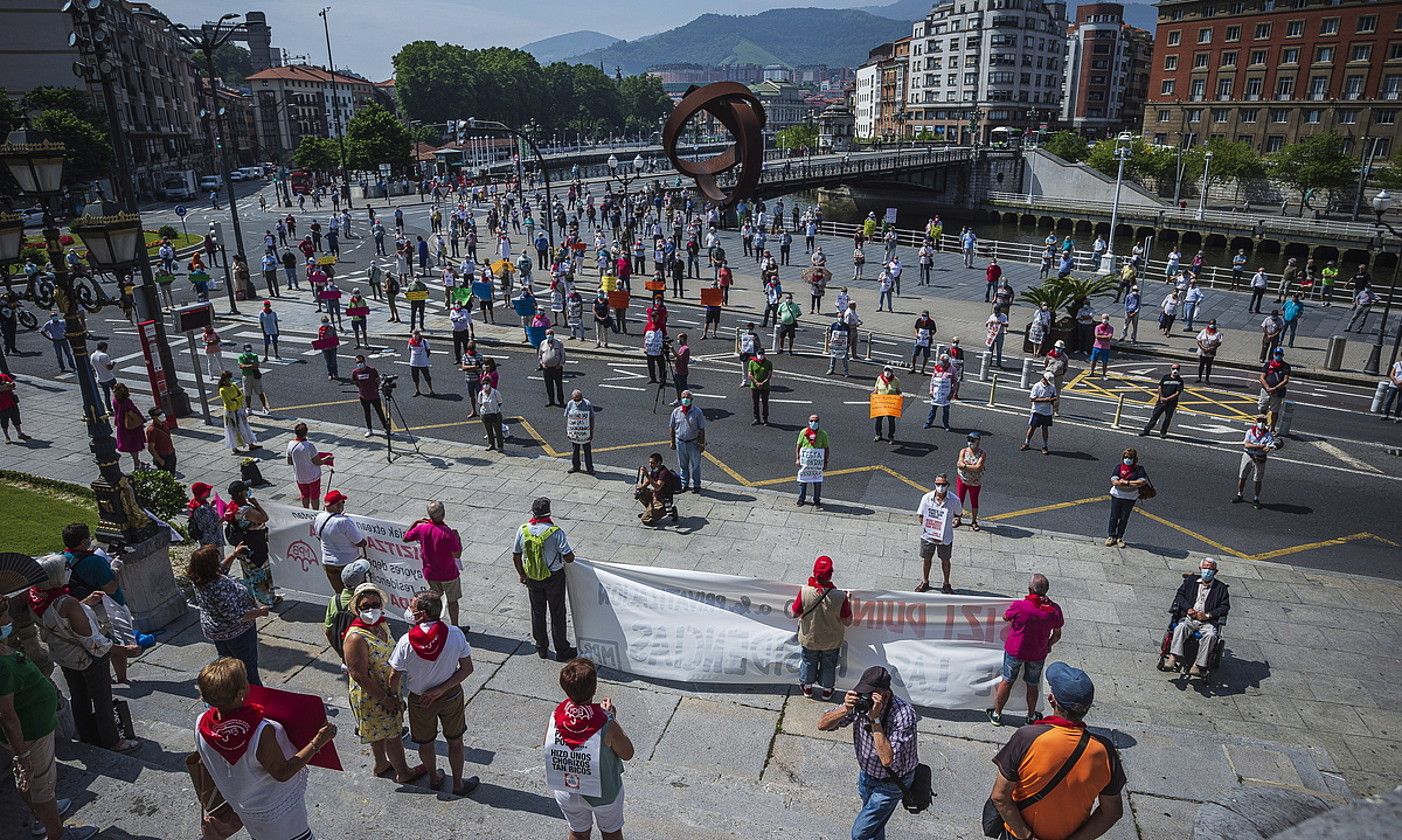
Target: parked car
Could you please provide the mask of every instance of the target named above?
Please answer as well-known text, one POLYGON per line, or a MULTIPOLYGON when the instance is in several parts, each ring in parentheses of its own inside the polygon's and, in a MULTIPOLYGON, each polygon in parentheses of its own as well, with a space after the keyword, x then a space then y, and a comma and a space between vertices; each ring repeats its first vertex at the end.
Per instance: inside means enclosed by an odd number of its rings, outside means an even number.
POLYGON ((206 192, 212 190, 217 190, 221 188, 222 184, 222 179, 218 176, 211 175, 202 177, 199 182, 199 186, 200 190, 206 192))

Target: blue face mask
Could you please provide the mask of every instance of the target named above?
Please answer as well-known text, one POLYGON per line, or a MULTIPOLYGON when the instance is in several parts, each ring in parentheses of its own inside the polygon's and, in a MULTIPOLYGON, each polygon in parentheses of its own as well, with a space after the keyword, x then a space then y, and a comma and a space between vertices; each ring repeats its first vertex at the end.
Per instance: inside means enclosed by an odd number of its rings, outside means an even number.
POLYGON ((1216 570, 1214 569, 1208 568, 1200 570, 1200 577, 1203 582, 1210 582, 1215 578, 1216 570))
POLYGON ((8 623, 0 627, 0 640, 4 640, 9 638, 13 630, 13 624, 8 623))

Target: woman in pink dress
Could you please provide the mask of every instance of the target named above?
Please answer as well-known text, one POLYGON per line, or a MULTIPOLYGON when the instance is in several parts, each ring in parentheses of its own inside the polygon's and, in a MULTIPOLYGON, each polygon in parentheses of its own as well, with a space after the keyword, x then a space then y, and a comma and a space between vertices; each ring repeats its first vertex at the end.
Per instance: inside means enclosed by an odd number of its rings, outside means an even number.
POLYGON ((133 468, 139 468, 143 465, 138 455, 147 448, 143 416, 132 399, 128 387, 120 382, 113 387, 112 396, 112 421, 115 431, 117 451, 131 454, 133 461, 133 468))

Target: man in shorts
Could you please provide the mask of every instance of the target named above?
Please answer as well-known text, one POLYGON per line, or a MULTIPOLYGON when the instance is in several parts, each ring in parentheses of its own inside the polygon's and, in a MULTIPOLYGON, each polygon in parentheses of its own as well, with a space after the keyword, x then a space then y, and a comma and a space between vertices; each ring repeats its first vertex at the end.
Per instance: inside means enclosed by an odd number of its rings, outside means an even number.
POLYGON ((1028 713, 1026 719, 1027 724, 1037 723, 1041 716, 1036 709, 1043 667, 1053 645, 1061 639, 1064 618, 1060 606, 1047 597, 1050 582, 1043 574, 1033 574, 1028 582, 1028 593, 1024 598, 1011 603, 1002 618, 1011 625, 1005 641, 1001 680, 995 691, 995 707, 986 711, 991 723, 1002 726, 1002 711, 1009 698, 1013 686, 1021 673, 1026 689, 1028 713))
POLYGON ((933 559, 937 553, 941 563, 943 580, 941 591, 945 594, 954 594, 950 579, 954 523, 962 513, 962 506, 957 497, 950 492, 949 480, 944 473, 935 478, 935 489, 923 496, 917 511, 917 516, 922 529, 919 550, 919 554, 922 561, 922 580, 915 588, 916 593, 930 590, 929 576, 933 559))
POLYGON ((1239 467, 1239 480, 1236 494, 1232 500, 1234 504, 1244 501, 1244 490, 1248 480, 1254 480, 1253 506, 1257 509, 1261 509, 1260 496, 1268 454, 1276 445, 1275 435, 1269 427, 1265 415, 1257 417, 1254 425, 1246 431, 1243 441, 1243 453, 1239 467))
POLYGON ((435 742, 440 729, 447 743, 453 796, 465 797, 480 784, 477 775, 463 779, 465 716, 463 682, 474 670, 470 646, 461 630, 442 621, 442 597, 436 592, 425 590, 415 593, 408 609, 414 623, 398 641, 389 659, 390 666, 403 680, 409 692, 407 706, 411 739, 417 744, 421 763, 429 771, 430 786, 437 791, 445 778, 436 767, 437 751, 435 742))
POLYGON ((427 507, 427 517, 416 520, 403 536, 403 542, 419 542, 425 582, 428 589, 441 595, 447 602, 448 615, 451 624, 459 627, 459 602, 462 597, 462 591, 459 568, 462 545, 459 533, 445 524, 445 507, 441 501, 430 501, 427 507))
POLYGON ((243 352, 236 359, 242 378, 242 387, 245 397, 245 402, 251 413, 255 394, 266 415, 270 413, 270 407, 263 387, 261 370, 259 364, 259 358, 250 342, 243 345, 243 352))
POLYGON ((330 462, 331 457, 330 453, 320 453, 315 444, 307 439, 308 427, 305 423, 298 423, 294 428, 294 439, 289 442, 285 461, 294 468, 294 479, 298 487, 301 505, 305 509, 320 509, 322 465, 330 462))
POLYGON ((1264 364, 1257 379, 1261 389, 1257 399, 1258 411, 1267 416, 1273 435, 1277 429, 1280 412, 1291 380, 1292 366, 1284 360, 1284 348, 1276 347, 1272 352, 1271 359, 1264 364))
POLYGON ((1053 416, 1053 407, 1059 395, 1054 384, 1055 376, 1051 369, 1043 372, 1041 380, 1035 383, 1030 390, 1029 398, 1032 406, 1025 440, 1019 451, 1030 450, 1032 437, 1035 431, 1040 428, 1042 437, 1042 453, 1049 456, 1049 430, 1052 426, 1053 416))

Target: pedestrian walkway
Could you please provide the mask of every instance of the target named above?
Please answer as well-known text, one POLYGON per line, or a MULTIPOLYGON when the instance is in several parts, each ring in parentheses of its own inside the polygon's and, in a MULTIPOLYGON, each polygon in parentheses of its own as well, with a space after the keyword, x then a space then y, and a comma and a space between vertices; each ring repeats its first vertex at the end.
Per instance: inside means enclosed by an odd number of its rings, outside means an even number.
MULTIPOLYGON (((1239 780, 1336 796, 1389 791, 1401 772, 1402 702, 1388 674, 1397 669, 1402 587, 1393 582, 1224 558, 1221 573, 1234 592, 1224 665, 1209 685, 1183 684, 1154 669, 1168 605, 1179 581, 1199 560, 1177 546, 1107 549, 1096 540, 991 523, 981 533, 956 532, 953 581, 960 593, 1020 595, 1030 572, 1046 573, 1069 624, 1054 656, 1086 669, 1098 684, 1092 724, 1106 728, 1122 749, 1129 781, 1126 816, 1108 837, 1158 840, 1185 836, 1201 801, 1228 797, 1239 780)), ((468 683, 469 762, 485 783, 472 802, 434 801, 367 777, 368 755, 351 736, 343 683, 320 638, 320 606, 287 603, 262 626, 264 674, 269 683, 324 696, 342 723, 338 746, 349 772, 334 780, 315 770, 311 791, 313 828, 327 836, 363 834, 366 821, 395 825, 409 813, 449 837, 469 826, 473 837, 549 836, 561 823, 542 787, 539 744, 547 711, 557 696, 555 665, 537 660, 529 640, 529 610, 507 555, 510 535, 538 495, 554 498, 554 512, 580 556, 803 582, 817 554, 831 555, 850 588, 910 589, 918 579, 917 532, 910 509, 794 509, 791 495, 707 481, 705 494, 679 498, 679 526, 655 531, 638 525, 629 471, 602 468, 600 478, 567 474, 564 460, 505 456, 450 442, 422 440, 423 453, 386 464, 378 442, 361 440, 357 429, 317 422, 311 437, 337 451, 335 486, 350 495, 349 511, 406 522, 421 515, 425 498, 441 498, 464 539, 465 580, 472 581, 463 608, 480 666, 468 683)), ((640 837, 841 836, 855 809, 851 748, 844 736, 813 731, 823 705, 802 698, 790 685, 733 691, 717 686, 680 686, 609 674, 601 692, 616 699, 639 751, 627 774, 629 815, 640 837)), ((213 655, 190 618, 132 667, 133 686, 124 689, 147 745, 130 758, 70 748, 59 794, 80 796, 77 819, 143 836, 158 819, 162 836, 194 835, 182 757, 190 748, 193 674, 213 655)), ((976 835, 977 813, 991 783, 990 757, 1013 730, 993 728, 978 713, 926 710, 921 721, 921 758, 934 768, 935 812, 920 819, 897 816, 901 837, 964 838, 976 835)), ((21 384, 27 429, 43 431, 32 447, 5 447, 7 468, 83 484, 96 474, 84 447, 63 445, 84 437, 73 386, 21 384)), ((223 486, 238 476, 239 458, 228 454, 218 429, 188 424, 174 435, 184 480, 223 486)), ((291 470, 279 455, 296 417, 254 418, 264 449, 264 501, 293 501, 291 470)))

